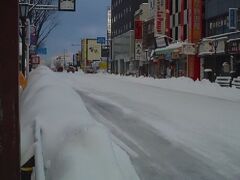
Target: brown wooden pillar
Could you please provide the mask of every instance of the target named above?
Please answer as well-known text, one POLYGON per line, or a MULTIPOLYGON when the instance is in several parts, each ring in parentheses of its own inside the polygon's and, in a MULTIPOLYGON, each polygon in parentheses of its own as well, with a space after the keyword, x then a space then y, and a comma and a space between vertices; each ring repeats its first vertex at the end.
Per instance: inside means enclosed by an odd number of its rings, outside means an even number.
POLYGON ((19 46, 18 37, 18 0, 8 0, 4 1, 1 1, 0 12, 1 25, 0 32, 0 98, 0 180, 20 180, 20 153, 19 120, 18 80, 18 50, 19 46))

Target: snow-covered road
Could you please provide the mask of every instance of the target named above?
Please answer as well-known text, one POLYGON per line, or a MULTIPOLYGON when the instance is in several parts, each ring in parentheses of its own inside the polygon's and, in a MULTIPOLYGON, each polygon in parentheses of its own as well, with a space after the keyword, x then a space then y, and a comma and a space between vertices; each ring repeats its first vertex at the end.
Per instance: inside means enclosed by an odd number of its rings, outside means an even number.
MULTIPOLYGON (((191 81, 189 87, 181 87, 168 86, 165 81, 154 80, 150 79, 147 83, 145 79, 136 79, 114 76, 105 75, 67 74, 59 74, 62 79, 75 89, 84 101, 88 110, 94 118, 103 124, 112 132, 114 141, 120 145, 129 154, 139 176, 143 180, 176 179, 180 180, 191 179, 207 179, 211 180, 218 179, 240 179, 240 98, 240 94, 236 91, 204 84, 196 91, 190 86, 195 84, 191 81)), ((185 80, 180 83, 184 86, 185 80)), ((201 85, 195 83, 198 87, 201 85)))

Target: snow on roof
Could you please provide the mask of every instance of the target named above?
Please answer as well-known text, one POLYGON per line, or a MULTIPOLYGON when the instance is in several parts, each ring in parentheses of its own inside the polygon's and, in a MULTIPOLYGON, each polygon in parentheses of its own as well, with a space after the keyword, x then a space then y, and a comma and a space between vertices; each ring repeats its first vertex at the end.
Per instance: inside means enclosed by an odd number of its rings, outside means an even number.
POLYGON ((47 179, 58 180, 77 180, 81 179, 86 180, 137 180, 139 179, 132 165, 126 152, 121 149, 111 140, 109 132, 92 118, 86 108, 80 96, 65 82, 58 77, 45 66, 40 66, 30 74, 28 86, 23 92, 20 97, 20 111, 21 133, 21 156, 25 157, 33 143, 33 122, 37 119, 42 129, 42 139, 44 160, 48 167, 46 177, 47 179))

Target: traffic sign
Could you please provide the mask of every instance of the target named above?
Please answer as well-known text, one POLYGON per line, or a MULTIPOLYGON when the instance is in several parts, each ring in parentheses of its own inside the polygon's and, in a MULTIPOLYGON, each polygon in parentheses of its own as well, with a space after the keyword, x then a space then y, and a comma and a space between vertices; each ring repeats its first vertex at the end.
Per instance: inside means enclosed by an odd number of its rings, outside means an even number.
POLYGON ((97 43, 100 44, 105 44, 105 40, 106 42, 105 37, 97 37, 97 43))
POLYGON ((47 53, 47 48, 38 48, 37 50, 37 54, 39 54, 46 55, 47 53))

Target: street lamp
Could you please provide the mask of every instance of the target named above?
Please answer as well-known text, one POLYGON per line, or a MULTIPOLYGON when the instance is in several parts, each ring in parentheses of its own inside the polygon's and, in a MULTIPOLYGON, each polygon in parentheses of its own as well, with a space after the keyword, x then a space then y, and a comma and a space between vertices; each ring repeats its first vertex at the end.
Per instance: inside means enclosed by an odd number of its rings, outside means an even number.
POLYGON ((29 4, 28 0, 24 0, 20 2, 19 7, 20 17, 22 25, 22 56, 21 69, 24 76, 25 74, 25 58, 26 42, 26 21, 29 11, 29 4))
POLYGON ((216 68, 217 64, 217 55, 218 41, 216 38, 214 41, 213 39, 213 43, 212 41, 214 49, 214 57, 215 55, 214 63, 214 67, 215 65, 214 70, 214 79, 216 75, 217 67, 216 68))
POLYGON ((150 63, 149 65, 150 62, 148 60, 148 49, 145 49, 145 58, 147 62, 148 67, 147 71, 148 69, 148 78, 149 76, 149 67, 150 63))

